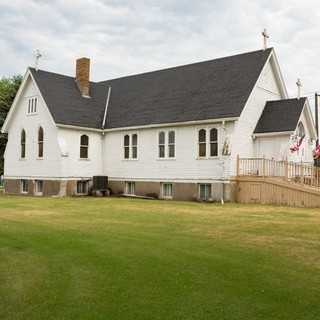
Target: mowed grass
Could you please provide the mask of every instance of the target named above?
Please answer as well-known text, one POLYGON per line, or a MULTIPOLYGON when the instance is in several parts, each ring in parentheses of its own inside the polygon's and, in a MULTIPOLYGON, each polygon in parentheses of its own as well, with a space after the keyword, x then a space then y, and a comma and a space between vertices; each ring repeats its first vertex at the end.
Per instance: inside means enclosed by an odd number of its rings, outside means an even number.
POLYGON ((222 205, 179 202, 137 200, 118 198, 77 198, 56 199, 1 196, 0 201, 0 319, 69 319, 149 319, 220 319, 255 319, 320 319, 320 211, 316 209, 299 209, 254 205, 222 205))

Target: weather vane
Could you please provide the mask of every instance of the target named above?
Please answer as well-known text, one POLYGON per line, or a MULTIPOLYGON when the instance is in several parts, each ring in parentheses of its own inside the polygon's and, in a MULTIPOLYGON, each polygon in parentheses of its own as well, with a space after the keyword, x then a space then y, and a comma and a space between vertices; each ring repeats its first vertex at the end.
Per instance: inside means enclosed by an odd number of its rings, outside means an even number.
POLYGON ((267 48, 267 40, 269 37, 269 36, 266 29, 264 29, 262 33, 263 39, 263 47, 265 51, 267 48))
POLYGON ((42 54, 41 54, 39 49, 36 49, 35 54, 35 70, 38 71, 39 65, 39 61, 42 56, 42 54))

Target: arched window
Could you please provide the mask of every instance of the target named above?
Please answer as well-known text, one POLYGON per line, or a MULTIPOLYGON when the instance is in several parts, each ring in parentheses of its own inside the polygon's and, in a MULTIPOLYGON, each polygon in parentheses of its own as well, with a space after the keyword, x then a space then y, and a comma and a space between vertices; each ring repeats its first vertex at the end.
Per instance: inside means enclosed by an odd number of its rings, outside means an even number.
POLYGON ((26 154, 26 133, 24 129, 22 129, 21 134, 21 145, 20 156, 21 158, 25 158, 26 154))
POLYGON ((297 135, 301 138, 305 136, 305 131, 304 126, 301 121, 300 123, 299 121, 297 135))
POLYGON ((39 158, 43 158, 43 153, 44 153, 43 149, 44 145, 44 132, 42 127, 40 127, 38 131, 38 156, 39 158))
POLYGON ((88 157, 89 138, 87 135, 82 135, 80 138, 80 158, 83 159, 87 159, 88 157))
POLYGON ((168 154, 169 158, 174 158, 175 156, 175 131, 169 131, 168 136, 168 146, 169 150, 168 154))
POLYGON ((200 129, 198 133, 198 153, 199 157, 206 157, 206 130, 204 129, 200 129))
POLYGON ((159 152, 158 154, 159 158, 165 158, 165 132, 161 131, 160 133, 159 131, 158 140, 159 152))
POLYGON ((214 128, 210 130, 210 155, 211 157, 218 156, 218 130, 215 128, 214 128))
POLYGON ((124 138, 124 159, 129 159, 130 155, 130 139, 129 135, 125 135, 124 138))
POLYGON ((137 134, 133 134, 132 137, 132 158, 135 159, 137 158, 137 152, 138 138, 137 134))

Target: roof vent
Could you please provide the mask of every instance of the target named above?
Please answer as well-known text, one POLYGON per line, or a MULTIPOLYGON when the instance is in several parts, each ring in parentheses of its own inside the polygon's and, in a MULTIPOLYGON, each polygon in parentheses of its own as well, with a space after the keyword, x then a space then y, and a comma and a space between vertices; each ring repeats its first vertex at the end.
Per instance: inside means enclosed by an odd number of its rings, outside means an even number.
POLYGON ((76 60, 76 81, 79 89, 83 97, 89 97, 90 85, 90 59, 85 57, 76 60))

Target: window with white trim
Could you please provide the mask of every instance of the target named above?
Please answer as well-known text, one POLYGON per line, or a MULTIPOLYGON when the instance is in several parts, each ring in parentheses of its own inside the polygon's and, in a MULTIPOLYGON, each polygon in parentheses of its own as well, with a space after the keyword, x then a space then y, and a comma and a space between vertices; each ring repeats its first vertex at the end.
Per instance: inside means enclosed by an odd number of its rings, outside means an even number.
POLYGON ((158 158, 175 158, 175 131, 171 130, 169 131, 160 131, 158 134, 158 158))
POLYGON ((198 153, 199 157, 206 157, 206 130, 204 129, 200 129, 198 132, 198 153))
POLYGON ((218 129, 216 128, 210 128, 206 129, 202 128, 198 131, 198 157, 201 158, 213 157, 217 157, 219 153, 218 129))
POLYGON ((172 199, 173 195, 173 187, 172 183, 162 183, 161 186, 161 197, 164 199, 172 199))
POLYGON ((43 180, 36 180, 35 183, 35 193, 38 195, 42 195, 43 193, 43 180))
POLYGON ((89 141, 89 137, 86 135, 81 135, 80 140, 80 159, 88 159, 88 155, 89 141))
POLYGON ((89 184, 89 182, 87 181, 77 181, 77 194, 84 195, 88 194, 89 184))
POLYGON ((42 127, 41 126, 38 130, 38 158, 43 158, 43 155, 44 151, 43 153, 44 141, 44 132, 42 127))
POLYGON ((210 155, 211 157, 218 156, 218 130, 216 128, 212 128, 210 131, 210 155))
POLYGON ((23 178, 20 182, 21 193, 28 193, 28 180, 24 179, 23 178))
POLYGON ((133 134, 132 137, 132 159, 137 159, 138 153, 138 138, 137 134, 133 134))
POLYGON ((198 196, 199 200, 204 201, 210 201, 212 198, 212 188, 211 184, 199 184, 198 191, 198 196))
POLYGON ((130 195, 135 195, 135 182, 134 182, 129 181, 125 182, 125 194, 130 195))
POLYGON ((169 131, 168 134, 168 157, 170 158, 174 158, 175 156, 175 131, 169 131))
POLYGON ((36 114, 37 112, 38 105, 38 101, 37 97, 32 97, 28 99, 28 107, 27 112, 28 116, 30 114, 36 114))
POLYGON ((23 159, 26 157, 26 133, 24 129, 22 129, 20 139, 21 146, 20 149, 20 158, 23 159))
POLYGON ((138 157, 138 135, 136 134, 130 134, 132 135, 126 134, 124 137, 123 143, 124 153, 124 159, 137 159, 138 157))

